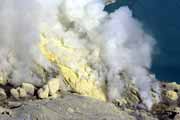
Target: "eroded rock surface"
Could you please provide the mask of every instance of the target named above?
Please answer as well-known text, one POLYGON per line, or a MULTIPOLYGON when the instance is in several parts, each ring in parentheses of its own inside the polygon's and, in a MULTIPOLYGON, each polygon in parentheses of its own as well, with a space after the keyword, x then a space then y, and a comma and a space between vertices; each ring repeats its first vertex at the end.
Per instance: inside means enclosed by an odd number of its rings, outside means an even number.
POLYGON ((119 109, 112 104, 110 103, 101 102, 96 100, 79 96, 73 95, 66 95, 63 97, 59 97, 55 99, 51 100, 41 100, 25 102, 21 102, 19 105, 17 101, 17 107, 15 103, 14 104, 14 108, 11 102, 11 109, 4 108, 0 108, 1 115, 0 116, 0 120, 136 120, 136 118, 132 115, 131 115, 126 112, 119 109))
POLYGON ((57 92, 58 88, 56 89, 57 95, 58 96, 54 97, 50 94, 48 84, 41 88, 36 88, 29 84, 22 85, 16 88, 11 88, 9 92, 2 87, 1 90, 1 94, 3 99, 0 101, 1 105, 0 110, 0 120, 180 120, 180 85, 173 83, 160 83, 161 87, 160 102, 153 105, 152 109, 150 111, 147 107, 142 101, 136 88, 132 84, 128 85, 127 90, 123 94, 122 99, 118 99, 118 100, 111 103, 99 101, 95 99, 80 96, 70 92, 65 92, 61 91, 57 92), (34 91, 34 98, 32 99, 26 97, 25 93, 33 94, 34 91), (45 99, 37 99, 39 98, 47 98, 45 99))

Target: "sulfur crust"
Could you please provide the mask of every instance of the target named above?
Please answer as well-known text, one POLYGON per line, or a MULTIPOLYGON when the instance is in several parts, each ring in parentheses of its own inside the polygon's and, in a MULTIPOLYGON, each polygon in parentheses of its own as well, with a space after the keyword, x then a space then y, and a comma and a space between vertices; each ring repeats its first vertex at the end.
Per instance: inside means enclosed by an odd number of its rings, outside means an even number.
MULTIPOLYGON (((56 38, 47 38, 45 34, 42 34, 41 36, 40 49, 42 53, 48 60, 57 65, 60 71, 60 72, 63 76, 66 83, 75 91, 79 93, 84 96, 87 96, 104 101, 106 101, 107 97, 106 99, 105 88, 103 87, 97 87, 96 82, 95 84, 96 78, 91 75, 93 73, 86 71, 92 69, 86 64, 80 63, 76 63, 76 65, 81 69, 77 71, 76 71, 67 65, 66 64, 67 61, 72 60, 74 56, 63 56, 63 58, 58 55, 54 52, 48 48, 48 44, 54 44, 53 48, 54 47, 56 47, 62 49, 67 52, 74 53, 72 52, 76 52, 76 49, 73 48, 65 45, 64 44, 60 39, 56 38), (82 75, 85 77, 80 77, 82 75), (51 43, 48 42, 51 41, 51 43)), ((78 52, 80 52, 79 50, 78 52)), ((78 54, 77 52, 76 54, 78 54)))

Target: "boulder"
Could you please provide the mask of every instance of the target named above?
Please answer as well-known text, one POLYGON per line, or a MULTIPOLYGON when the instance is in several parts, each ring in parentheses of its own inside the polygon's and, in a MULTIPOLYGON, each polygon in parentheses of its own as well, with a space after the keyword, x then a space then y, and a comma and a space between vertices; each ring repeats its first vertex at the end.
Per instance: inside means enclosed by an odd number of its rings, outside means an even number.
POLYGON ((19 97, 22 98, 28 97, 26 90, 22 88, 18 87, 17 89, 19 93, 19 97))
POLYGON ((11 95, 16 99, 19 99, 20 95, 19 97, 19 93, 17 89, 13 88, 10 90, 11 95))
POLYGON ((35 91, 35 89, 34 85, 33 85, 29 83, 22 83, 22 87, 27 93, 29 95, 33 96, 35 91))
POLYGON ((49 90, 49 94, 52 96, 55 95, 60 88, 60 80, 58 78, 54 78, 54 79, 49 80, 47 85, 48 85, 49 90))
POLYGON ((168 90, 170 91, 167 91, 165 97, 166 95, 166 98, 170 100, 175 101, 178 99, 178 96, 176 92, 172 90, 168 90))
POLYGON ((15 89, 16 88, 12 88, 10 91, 11 95, 16 99, 25 98, 29 97, 28 96, 27 92, 25 91, 26 90, 20 87, 17 88, 15 89))
POLYGON ((48 98, 49 96, 49 89, 48 85, 45 85, 45 87, 44 85, 42 89, 41 87, 38 91, 38 97, 42 99, 48 98))

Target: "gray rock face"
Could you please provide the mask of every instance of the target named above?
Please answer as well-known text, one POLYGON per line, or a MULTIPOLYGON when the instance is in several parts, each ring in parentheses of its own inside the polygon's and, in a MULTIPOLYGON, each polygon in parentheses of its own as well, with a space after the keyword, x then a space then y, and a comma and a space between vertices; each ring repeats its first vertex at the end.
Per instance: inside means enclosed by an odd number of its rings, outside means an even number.
POLYGON ((134 117, 130 115, 126 112, 120 110, 113 105, 114 104, 102 102, 88 98, 83 97, 74 95, 65 95, 64 97, 60 97, 52 100, 39 100, 20 103, 21 104, 15 102, 13 106, 11 102, 11 109, 1 108, 0 109, 1 114, 0 116, 0 120, 135 120, 135 117, 134 117))

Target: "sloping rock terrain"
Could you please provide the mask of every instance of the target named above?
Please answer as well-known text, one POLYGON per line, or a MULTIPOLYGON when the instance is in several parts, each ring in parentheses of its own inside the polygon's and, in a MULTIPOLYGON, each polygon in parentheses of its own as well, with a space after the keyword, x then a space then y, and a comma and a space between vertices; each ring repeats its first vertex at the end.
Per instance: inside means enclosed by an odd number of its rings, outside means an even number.
POLYGON ((40 100, 21 102, 8 102, 7 104, 7 108, 2 108, 1 106, 0 113, 1 111, 0 120, 135 120, 136 118, 126 112, 119 109, 112 104, 110 103, 101 102, 93 99, 75 95, 65 95, 52 100, 48 99, 44 100, 40 100))

